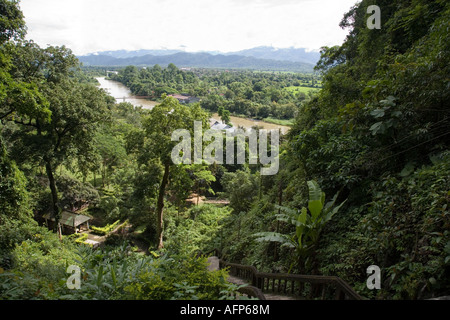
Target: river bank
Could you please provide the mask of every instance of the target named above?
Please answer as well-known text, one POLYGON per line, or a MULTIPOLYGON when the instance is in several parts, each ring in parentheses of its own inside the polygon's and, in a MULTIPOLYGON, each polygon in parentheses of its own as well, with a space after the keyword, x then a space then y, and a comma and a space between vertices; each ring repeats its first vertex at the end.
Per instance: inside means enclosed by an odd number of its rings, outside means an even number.
POLYGON ((129 88, 117 81, 109 80, 104 77, 97 77, 96 79, 99 83, 100 88, 106 90, 111 96, 115 98, 117 103, 124 102, 128 102, 136 106, 140 106, 145 109, 152 109, 155 105, 159 104, 158 102, 143 98, 132 94, 129 88))
MULTIPOLYGON (((128 102, 136 106, 140 106, 145 109, 151 109, 160 103, 136 96, 132 94, 129 88, 119 82, 107 79, 104 77, 98 77, 96 78, 99 83, 100 88, 106 90, 111 96, 115 98, 117 103, 124 102, 128 102)), ((267 130, 276 129, 280 129, 282 134, 286 134, 290 128, 289 126, 282 125, 259 120, 238 117, 236 116, 230 116, 230 121, 234 127, 244 127, 246 130, 255 126, 259 126, 267 130)), ((216 113, 212 114, 212 118, 220 121, 220 116, 216 113)))

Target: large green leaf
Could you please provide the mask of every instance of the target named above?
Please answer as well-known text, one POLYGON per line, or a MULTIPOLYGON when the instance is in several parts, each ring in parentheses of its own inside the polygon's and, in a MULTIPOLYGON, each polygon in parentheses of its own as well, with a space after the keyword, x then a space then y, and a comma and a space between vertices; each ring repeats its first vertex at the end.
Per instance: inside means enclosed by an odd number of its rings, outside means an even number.
POLYGON ((309 190, 309 194, 308 209, 310 210, 312 218, 313 221, 317 220, 323 208, 325 195, 322 191, 320 187, 317 182, 312 180, 307 182, 309 190))
POLYGON ((323 222, 325 223, 331 219, 339 210, 342 206, 347 200, 344 200, 342 203, 335 207, 331 208, 330 208, 326 211, 324 216, 324 220, 323 222))
POLYGON ((298 223, 296 229, 296 234, 299 247, 300 248, 302 248, 302 240, 304 233, 308 216, 307 217, 307 212, 306 208, 303 207, 300 214, 298 216, 297 221, 298 223))
POLYGON ((277 214, 275 214, 275 216, 277 220, 295 225, 297 225, 298 210, 297 209, 293 209, 286 207, 277 205, 273 206, 281 212, 277 214))
POLYGON ((336 201, 339 194, 339 192, 337 192, 332 199, 325 204, 324 209, 323 207, 324 212, 327 212, 332 207, 333 207, 336 201))
POLYGON ((291 239, 286 235, 275 232, 260 232, 253 235, 258 238, 254 239, 259 242, 268 241, 273 242, 277 242, 289 247, 295 247, 295 245, 293 244, 291 239))
POLYGON ((307 182, 309 193, 309 200, 322 200, 322 193, 321 189, 319 185, 316 181, 312 180, 308 181, 307 182))
POLYGON ((321 211, 322 211, 323 206, 321 201, 319 200, 315 200, 311 201, 312 200, 308 201, 308 209, 310 210, 313 222, 314 221, 316 221, 319 216, 321 211))

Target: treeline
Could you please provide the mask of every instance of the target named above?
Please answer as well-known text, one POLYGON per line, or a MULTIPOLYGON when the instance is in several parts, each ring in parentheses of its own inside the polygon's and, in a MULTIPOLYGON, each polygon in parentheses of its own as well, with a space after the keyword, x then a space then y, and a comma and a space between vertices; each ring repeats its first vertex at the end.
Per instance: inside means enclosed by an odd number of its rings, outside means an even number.
POLYGON ((213 112, 217 112, 222 107, 234 114, 261 119, 269 117, 280 119, 291 119, 295 117, 302 102, 310 98, 314 89, 320 88, 320 77, 313 74, 307 74, 264 72, 216 70, 201 69, 183 70, 178 69, 174 64, 169 64, 167 68, 162 68, 158 65, 148 68, 138 68, 132 65, 120 70, 117 74, 111 74, 111 79, 124 83, 136 95, 148 96, 158 99, 163 94, 184 94, 201 98, 202 107, 213 112), (294 92, 287 88, 312 88, 311 92, 294 92))
POLYGON ((169 64, 167 68, 163 68, 158 65, 156 65, 151 68, 138 68, 134 66, 129 66, 123 69, 119 70, 118 74, 111 74, 111 79, 121 82, 129 88, 133 94, 137 95, 148 96, 156 98, 160 98, 164 94, 172 94, 188 90, 192 90, 199 84, 199 79, 191 72, 184 72, 176 67, 174 64, 169 64))
POLYGON ((226 188, 235 220, 227 225, 227 238, 222 248, 228 259, 271 272, 294 272, 340 276, 357 289, 363 296, 381 299, 422 299, 448 294, 450 281, 450 216, 449 212, 450 168, 449 136, 450 120, 450 96, 448 75, 450 71, 450 41, 448 29, 450 6, 447 1, 376 1, 382 12, 382 28, 371 30, 366 27, 367 9, 374 2, 364 0, 346 13, 340 25, 349 29, 349 35, 341 46, 323 48, 321 58, 316 67, 323 75, 322 91, 301 106, 280 157, 280 171, 276 176, 262 178, 245 171, 228 174, 226 188), (381 290, 368 290, 366 268, 377 264, 381 270, 381 290), (326 207, 336 194, 334 205, 326 207))

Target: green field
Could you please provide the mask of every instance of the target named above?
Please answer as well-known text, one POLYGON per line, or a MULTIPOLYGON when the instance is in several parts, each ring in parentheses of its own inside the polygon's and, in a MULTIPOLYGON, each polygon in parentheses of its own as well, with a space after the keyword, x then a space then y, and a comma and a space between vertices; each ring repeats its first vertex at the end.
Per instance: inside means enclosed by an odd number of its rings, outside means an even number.
POLYGON ((270 123, 276 124, 284 126, 291 126, 293 124, 294 120, 295 119, 287 119, 289 120, 281 119, 277 119, 270 117, 266 118, 264 118, 263 121, 270 123))
POLYGON ((320 88, 307 87, 297 86, 292 86, 288 87, 285 87, 284 89, 290 92, 295 94, 299 93, 303 93, 308 94, 308 92, 313 91, 311 92, 316 92, 320 90, 320 88))

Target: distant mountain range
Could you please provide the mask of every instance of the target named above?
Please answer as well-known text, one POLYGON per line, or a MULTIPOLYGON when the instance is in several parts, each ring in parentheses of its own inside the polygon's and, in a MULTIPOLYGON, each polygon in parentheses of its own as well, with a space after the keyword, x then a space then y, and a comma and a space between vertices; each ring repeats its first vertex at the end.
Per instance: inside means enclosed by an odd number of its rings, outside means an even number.
POLYGON ((228 55, 232 54, 263 59, 267 59, 284 61, 299 62, 307 63, 315 65, 320 58, 320 53, 313 51, 308 51, 303 48, 277 48, 265 46, 229 53, 224 53, 228 55))
POLYGON ((83 56, 78 57, 81 62, 87 66, 124 66, 128 65, 145 66, 158 64, 164 66, 173 63, 179 67, 229 68, 289 71, 308 72, 312 72, 314 66, 321 56, 318 52, 308 52, 304 49, 300 48, 294 48, 278 49, 271 47, 259 47, 255 48, 234 52, 223 53, 217 52, 199 52, 193 53, 176 50, 143 50, 129 51, 123 50, 99 52, 83 56))

